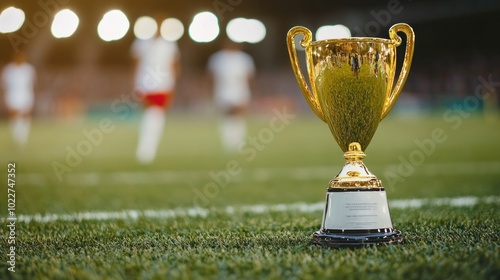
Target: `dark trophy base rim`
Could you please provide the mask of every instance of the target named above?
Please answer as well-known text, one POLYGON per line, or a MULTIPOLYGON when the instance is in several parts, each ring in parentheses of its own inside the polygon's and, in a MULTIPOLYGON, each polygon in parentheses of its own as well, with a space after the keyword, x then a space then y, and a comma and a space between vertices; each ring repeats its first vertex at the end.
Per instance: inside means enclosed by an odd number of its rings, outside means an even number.
POLYGON ((316 244, 333 248, 350 247, 358 247, 373 246, 385 244, 399 244, 403 242, 403 239, 399 230, 392 229, 390 232, 375 232, 359 233, 347 230, 343 232, 336 232, 334 233, 323 230, 316 231, 313 235, 313 243, 316 244))

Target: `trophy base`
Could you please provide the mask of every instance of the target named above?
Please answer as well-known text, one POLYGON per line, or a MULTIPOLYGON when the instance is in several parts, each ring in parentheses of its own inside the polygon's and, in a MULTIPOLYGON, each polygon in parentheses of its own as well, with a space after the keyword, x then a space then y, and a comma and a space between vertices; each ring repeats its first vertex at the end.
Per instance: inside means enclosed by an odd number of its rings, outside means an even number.
POLYGON ((390 228, 385 229, 361 230, 320 230, 313 233, 313 243, 334 248, 347 247, 360 247, 372 245, 393 244, 398 244, 403 242, 400 231, 390 228))
POLYGON ((380 180, 367 169, 362 160, 365 156, 359 143, 351 142, 344 156, 347 162, 338 175, 331 181, 327 190, 325 207, 320 230, 313 233, 313 243, 336 248, 341 247, 359 247, 369 245, 396 244, 404 242, 400 231, 393 228, 385 190, 380 180))
POLYGON ((385 191, 383 187, 370 187, 366 188, 329 188, 326 197, 326 204, 321 229, 313 233, 313 243, 335 248, 342 247, 359 247, 368 245, 397 244, 402 242, 401 232, 394 229, 391 220, 385 191))

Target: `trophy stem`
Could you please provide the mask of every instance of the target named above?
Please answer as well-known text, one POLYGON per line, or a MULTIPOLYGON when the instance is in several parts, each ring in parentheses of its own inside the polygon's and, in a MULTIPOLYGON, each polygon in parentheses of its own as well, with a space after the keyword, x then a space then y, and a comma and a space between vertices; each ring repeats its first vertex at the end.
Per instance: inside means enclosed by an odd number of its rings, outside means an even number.
POLYGON ((361 160, 367 155, 362 151, 360 143, 353 142, 349 144, 348 150, 344 153, 344 157, 346 160, 346 164, 340 172, 330 183, 330 188, 378 188, 382 187, 381 181, 373 174, 372 174, 361 160))
POLYGON ((367 245, 402 243, 401 232, 393 228, 385 191, 380 180, 367 169, 362 160, 365 156, 359 143, 353 141, 344 155, 346 163, 342 170, 330 183, 326 197, 326 202, 321 229, 315 232, 313 242, 331 247, 357 247, 367 245))
POLYGON ((366 157, 365 153, 362 151, 361 146, 358 142, 353 142, 349 144, 348 151, 347 150, 344 154, 344 158, 349 162, 361 161, 362 159, 366 157))

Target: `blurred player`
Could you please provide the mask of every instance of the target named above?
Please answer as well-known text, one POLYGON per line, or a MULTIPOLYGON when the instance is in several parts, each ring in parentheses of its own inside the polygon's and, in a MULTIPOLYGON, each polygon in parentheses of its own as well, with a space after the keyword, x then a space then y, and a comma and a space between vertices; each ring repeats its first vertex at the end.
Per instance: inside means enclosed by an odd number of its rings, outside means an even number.
POLYGON ((21 50, 14 55, 12 62, 6 65, 1 76, 1 80, 5 93, 5 100, 9 116, 12 136, 15 141, 21 146, 25 145, 28 139, 31 121, 31 114, 34 103, 34 86, 36 78, 36 72, 34 67, 26 61, 26 56, 25 52, 21 50))
POLYGON ((160 36, 160 27, 155 35, 152 39, 142 40, 136 39, 132 46, 132 55, 135 61, 135 84, 136 88, 143 96, 145 109, 142 121, 140 126, 138 146, 136 152, 137 159, 144 164, 152 162, 156 155, 157 149, 163 130, 165 119, 165 112, 172 103, 176 79, 180 72, 180 67, 179 62, 180 54, 177 44, 174 42, 167 41, 160 36))
POLYGON ((224 42, 223 49, 213 54, 209 59, 208 66, 208 70, 211 74, 214 87, 214 96, 216 104, 223 113, 223 118, 220 123, 220 135, 224 148, 228 151, 234 152, 238 150, 246 137, 246 125, 244 115, 250 100, 251 93, 249 84, 255 73, 255 66, 252 57, 241 50, 241 45, 228 40, 224 42))

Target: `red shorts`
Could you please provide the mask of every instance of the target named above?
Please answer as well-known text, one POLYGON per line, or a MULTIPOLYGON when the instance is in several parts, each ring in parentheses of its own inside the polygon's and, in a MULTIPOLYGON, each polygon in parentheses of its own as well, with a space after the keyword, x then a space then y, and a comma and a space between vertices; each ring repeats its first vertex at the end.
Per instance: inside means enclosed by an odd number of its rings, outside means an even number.
POLYGON ((148 106, 156 106, 161 107, 166 109, 166 108, 170 107, 171 104, 173 100, 173 94, 169 92, 151 92, 144 94, 144 101, 147 107, 148 106))

